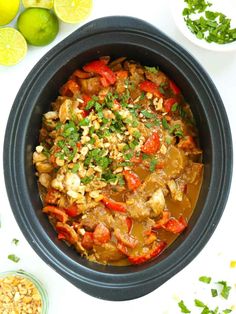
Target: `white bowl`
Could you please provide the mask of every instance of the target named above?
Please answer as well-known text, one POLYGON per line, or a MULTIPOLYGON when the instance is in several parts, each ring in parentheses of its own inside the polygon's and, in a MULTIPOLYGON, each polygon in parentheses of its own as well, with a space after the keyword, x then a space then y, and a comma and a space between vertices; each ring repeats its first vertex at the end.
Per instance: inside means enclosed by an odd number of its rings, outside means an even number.
MULTIPOLYGON (((229 43, 225 44, 209 43, 202 39, 198 39, 195 34, 192 33, 188 28, 184 20, 184 17, 182 13, 183 9, 187 6, 184 0, 169 0, 170 9, 175 22, 178 28, 184 36, 197 46, 210 50, 215 51, 231 51, 236 50, 236 41, 229 43)), ((231 19, 231 27, 236 28, 236 0, 209 0, 210 3, 212 3, 212 6, 207 8, 206 10, 217 12, 221 12, 231 19)))

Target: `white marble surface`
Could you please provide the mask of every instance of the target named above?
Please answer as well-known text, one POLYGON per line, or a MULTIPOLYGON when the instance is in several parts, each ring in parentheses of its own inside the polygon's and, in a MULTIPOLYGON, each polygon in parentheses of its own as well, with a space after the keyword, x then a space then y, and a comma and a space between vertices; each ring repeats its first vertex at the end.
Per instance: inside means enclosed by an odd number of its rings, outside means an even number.
MULTIPOLYGON (((116 302, 105 301, 93 298, 84 293, 65 280, 41 260, 29 245, 20 230, 12 214, 5 188, 2 162, 0 168, 0 188, 1 196, 0 217, 1 221, 0 236, 0 273, 7 270, 21 268, 35 274, 46 286, 49 296, 50 308, 48 314, 81 313, 82 309, 88 314, 97 313, 143 313, 148 311, 159 314, 175 314, 180 313, 177 303, 182 298, 191 309, 193 313, 201 313, 193 304, 193 299, 199 298, 213 306, 219 305, 223 309, 232 305, 236 306, 236 269, 229 266, 231 260, 236 260, 236 247, 235 243, 236 235, 236 212, 234 194, 236 187, 236 176, 233 176, 231 191, 224 214, 214 234, 208 243, 198 256, 183 270, 158 289, 146 296, 132 301, 116 302), (202 275, 211 275, 214 281, 226 280, 233 286, 231 295, 228 301, 218 298, 211 298, 210 287, 199 283, 197 278, 202 275), (6 257, 12 252, 21 258, 19 263, 15 264, 6 257), (11 243, 13 237, 20 240, 18 247, 11 243)), ((207 71, 217 87, 224 102, 229 117, 235 148, 236 140, 236 98, 235 94, 236 84, 236 52, 229 52, 225 53, 207 51, 192 44, 178 31, 171 16, 167 1, 148 0, 144 1, 121 0, 117 1, 101 0, 95 0, 93 12, 89 20, 108 15, 130 15, 141 18, 153 24, 174 39, 190 52, 202 65, 207 71)), ((61 24, 60 32, 56 40, 48 46, 42 48, 30 47, 27 56, 20 64, 10 68, 0 67, 0 104, 1 108, 0 121, 0 149, 2 154, 5 128, 10 110, 16 94, 28 73, 41 57, 53 46, 82 25, 71 25, 61 24)), ((232 312, 236 312, 236 308, 232 312)))

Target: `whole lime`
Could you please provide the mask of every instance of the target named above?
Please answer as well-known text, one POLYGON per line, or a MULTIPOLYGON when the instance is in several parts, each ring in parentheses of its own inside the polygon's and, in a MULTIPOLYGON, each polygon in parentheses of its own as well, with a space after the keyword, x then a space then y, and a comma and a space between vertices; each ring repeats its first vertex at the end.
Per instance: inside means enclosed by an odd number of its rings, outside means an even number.
POLYGON ((59 29, 59 23, 57 18, 55 14, 51 11, 47 9, 41 8, 30 8, 23 11, 19 16, 17 22, 17 27, 29 44, 36 46, 42 46, 46 45, 50 43, 54 40, 58 33, 59 29))
POLYGON ((0 0, 0 26, 2 26, 10 23, 15 17, 19 9, 20 4, 20 0, 14 0, 8 1, 4 0, 0 0))

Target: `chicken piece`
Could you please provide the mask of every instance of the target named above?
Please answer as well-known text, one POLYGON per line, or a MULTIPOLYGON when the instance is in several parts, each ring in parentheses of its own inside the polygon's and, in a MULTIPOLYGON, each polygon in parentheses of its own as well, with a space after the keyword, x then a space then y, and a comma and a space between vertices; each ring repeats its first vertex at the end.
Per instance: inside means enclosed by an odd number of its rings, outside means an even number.
POLYGON ((156 73, 153 73, 147 70, 146 69, 145 74, 146 78, 154 83, 158 86, 167 84, 168 80, 167 76, 162 72, 160 70, 156 73))
POLYGON ((139 190, 139 191, 144 193, 147 197, 151 197, 153 193, 157 190, 158 187, 162 188, 162 190, 165 196, 168 192, 169 191, 165 190, 165 189, 167 178, 166 174, 163 172, 153 172, 146 178, 139 190))
POLYGON ((59 118, 62 123, 65 123, 66 121, 71 119, 72 109, 72 101, 70 99, 66 99, 61 105, 59 109, 59 118))
POLYGON ((81 224, 85 229, 90 231, 94 230, 98 223, 98 222, 102 223, 108 227, 108 228, 112 228, 114 225, 114 219, 108 210, 107 210, 102 206, 98 206, 94 208, 87 212, 83 215, 81 220, 81 224))
POLYGON ((203 164, 199 163, 189 162, 189 164, 186 168, 185 173, 183 175, 183 179, 187 181, 189 183, 197 185, 202 176, 201 176, 203 169, 203 164))
POLYGON ((153 212, 151 216, 154 217, 156 217, 160 215, 165 208, 165 198, 162 189, 158 189, 152 196, 146 204, 147 205, 151 207, 152 211, 153 212))
POLYGON ((178 201, 182 201, 183 197, 183 191, 180 190, 180 188, 175 181, 175 180, 172 179, 167 182, 167 184, 169 188, 171 193, 171 197, 175 200, 178 201))
POLYGON ((51 187, 50 186, 51 180, 52 180, 51 176, 47 173, 41 173, 39 176, 39 183, 43 186, 47 188, 51 187))
POLYGON ((93 78, 85 79, 80 79, 79 81, 81 85, 81 91, 86 94, 91 95, 98 94, 99 92, 102 88, 101 82, 99 77, 91 77, 93 78))
POLYGON ((150 212, 151 210, 150 206, 147 206, 141 196, 139 195, 140 196, 136 196, 126 202, 127 206, 127 211, 129 214, 129 216, 139 221, 145 220, 146 218, 150 216, 150 212))
POLYGON ((33 154, 33 162, 34 164, 39 162, 43 162, 43 161, 47 160, 47 159, 46 155, 41 152, 42 153, 39 153, 35 151, 33 154))
POLYGON ((95 256, 97 261, 103 263, 103 264, 107 264, 109 262, 113 262, 122 259, 123 255, 120 251, 119 251, 114 243, 109 242, 102 245, 96 246, 94 246, 95 256))
POLYGON ((164 171, 169 178, 177 178, 182 172, 186 164, 186 157, 184 153, 181 149, 179 149, 174 146, 170 146, 166 154, 166 160, 165 164, 164 171))

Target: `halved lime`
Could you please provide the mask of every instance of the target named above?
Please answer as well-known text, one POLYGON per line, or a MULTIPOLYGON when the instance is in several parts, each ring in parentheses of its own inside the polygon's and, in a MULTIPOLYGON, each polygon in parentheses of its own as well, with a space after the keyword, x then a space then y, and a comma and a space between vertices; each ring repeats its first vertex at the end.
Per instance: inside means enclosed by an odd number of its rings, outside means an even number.
POLYGON ((37 7, 49 9, 53 8, 53 0, 22 0, 22 2, 25 8, 33 7, 37 7))
POLYGON ((6 25, 10 23, 15 17, 16 16, 19 9, 20 4, 20 0, 12 0, 8 1, 4 0, 0 0, 0 26, 6 25))
POLYGON ((36 46, 42 46, 46 45, 50 43, 54 40, 58 33, 59 29, 59 25, 58 20, 55 14, 51 11, 47 9, 41 8, 28 8, 19 15, 17 23, 17 27, 29 44, 36 46))
POLYGON ((60 19, 64 22, 69 23, 78 23, 88 17, 92 9, 93 4, 93 0, 54 0, 54 8, 55 12, 59 19, 60 19))
POLYGON ((19 31, 13 28, 9 27, 5 28, 1 28, 0 31, 0 64, 5 66, 9 66, 14 65, 18 63, 23 59, 26 54, 27 50, 27 45, 26 41, 19 31))

